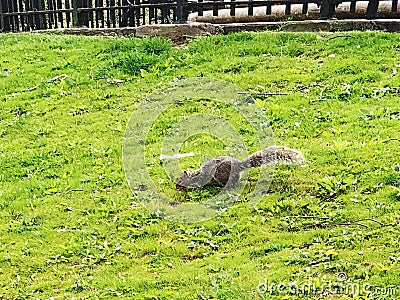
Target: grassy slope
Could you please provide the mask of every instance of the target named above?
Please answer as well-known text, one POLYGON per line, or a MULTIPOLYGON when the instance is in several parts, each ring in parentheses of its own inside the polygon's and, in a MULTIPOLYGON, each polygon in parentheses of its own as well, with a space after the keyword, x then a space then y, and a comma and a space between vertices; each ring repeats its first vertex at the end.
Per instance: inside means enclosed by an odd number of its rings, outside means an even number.
MULTIPOLYGON (((187 49, 172 49, 168 42, 160 39, 129 39, 21 34, 0 35, 0 103, 0 293, 5 298, 79 298, 108 297, 176 299, 210 298, 233 299, 254 299, 258 284, 265 281, 281 283, 336 280, 336 272, 347 272, 351 282, 367 283, 381 287, 396 286, 400 275, 399 231, 400 184, 398 148, 400 109, 398 101, 400 78, 392 69, 400 68, 399 46, 400 34, 369 33, 319 34, 244 33, 200 39, 189 44, 187 49), (129 116, 147 92, 180 76, 193 77, 201 75, 228 80, 247 90, 259 92, 282 92, 288 95, 256 98, 257 102, 265 111, 272 125, 277 143, 301 149, 309 161, 307 168, 278 167, 270 192, 255 209, 249 209, 245 203, 237 205, 219 217, 199 224, 176 224, 160 219, 137 205, 125 181, 121 163, 122 136, 129 116), (60 74, 69 75, 65 80, 49 80, 60 74), (115 85, 109 79, 123 79, 123 83, 115 85), (298 218, 293 216, 316 216, 312 218, 298 218), (324 228, 322 221, 332 225, 324 228)), ((327 299, 346 297, 325 295, 327 299)))

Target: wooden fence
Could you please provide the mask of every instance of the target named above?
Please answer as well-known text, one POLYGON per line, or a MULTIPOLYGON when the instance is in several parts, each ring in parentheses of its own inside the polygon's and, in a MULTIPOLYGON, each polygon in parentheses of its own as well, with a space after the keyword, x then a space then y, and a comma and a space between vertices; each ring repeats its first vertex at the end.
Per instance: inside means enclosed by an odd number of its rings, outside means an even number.
MULTIPOLYGON (((190 12, 198 12, 199 17, 207 10, 212 11, 214 16, 218 16, 218 11, 223 8, 230 8, 230 15, 234 15, 237 7, 247 7, 249 16, 253 15, 253 7, 266 7, 266 14, 270 15, 272 5, 286 5, 286 15, 290 15, 291 4, 303 4, 302 14, 306 14, 310 3, 317 3, 320 7, 321 18, 329 18, 333 14, 335 7, 342 0, 218 0, 0 0, 0 32, 12 32, 45 29, 79 27, 102 28, 129 27, 147 24, 172 23, 186 22, 190 12)), ((372 18, 376 17, 379 0, 370 0, 367 12, 367 17, 372 18)), ((393 0, 392 10, 397 11, 397 0, 393 0)), ((357 0, 351 0, 353 10, 357 0)))
POLYGON ((106 28, 137 26, 145 24, 170 23, 179 22, 182 18, 182 0, 162 0, 162 2, 155 0, 0 0, 0 31, 5 32, 28 31, 32 30, 77 27, 106 28))

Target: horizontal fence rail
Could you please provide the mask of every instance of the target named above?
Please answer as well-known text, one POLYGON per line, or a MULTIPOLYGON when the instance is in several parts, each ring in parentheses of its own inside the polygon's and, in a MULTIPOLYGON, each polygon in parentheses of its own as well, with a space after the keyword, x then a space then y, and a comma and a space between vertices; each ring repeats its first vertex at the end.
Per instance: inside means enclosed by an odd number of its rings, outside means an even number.
MULTIPOLYGON (((133 27, 148 24, 178 23, 187 21, 190 13, 196 13, 201 17, 205 11, 212 12, 212 16, 218 16, 220 9, 228 9, 231 16, 235 16, 237 9, 247 8, 247 14, 252 17, 256 7, 265 7, 265 15, 271 15, 273 5, 285 5, 285 15, 289 16, 291 12, 291 5, 302 4, 302 14, 307 15, 309 4, 317 4, 320 8, 320 19, 328 19, 334 14, 335 6, 344 1, 338 0, 210 0, 0 0, 0 32, 13 32, 46 29, 79 27, 102 28, 133 27)), ((370 0, 368 6, 366 14, 367 18, 377 18, 379 0, 370 0)), ((398 12, 398 0, 392 0, 392 12, 398 12)), ((350 13, 354 13, 357 0, 351 0, 350 13)))

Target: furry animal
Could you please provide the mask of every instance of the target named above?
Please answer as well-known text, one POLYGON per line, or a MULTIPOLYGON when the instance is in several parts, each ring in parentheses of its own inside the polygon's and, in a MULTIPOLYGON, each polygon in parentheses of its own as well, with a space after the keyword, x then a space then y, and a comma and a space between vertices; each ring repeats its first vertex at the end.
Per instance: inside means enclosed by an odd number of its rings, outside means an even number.
POLYGON ((212 159, 206 163, 200 168, 191 172, 185 170, 183 174, 177 181, 175 186, 179 189, 192 188, 202 188, 209 185, 223 187, 231 187, 237 184, 240 178, 240 173, 246 169, 258 167, 265 164, 281 163, 302 165, 306 163, 306 161, 303 155, 299 150, 278 146, 271 146, 263 150, 254 153, 244 160, 240 160, 227 156, 220 156, 212 159))

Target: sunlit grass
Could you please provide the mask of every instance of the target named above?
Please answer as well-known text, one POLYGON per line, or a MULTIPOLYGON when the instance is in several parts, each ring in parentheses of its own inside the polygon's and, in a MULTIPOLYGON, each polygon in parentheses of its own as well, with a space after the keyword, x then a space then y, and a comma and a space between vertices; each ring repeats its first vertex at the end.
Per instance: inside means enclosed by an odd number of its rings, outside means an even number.
MULTIPOLYGON (((330 34, 329 33, 242 33, 198 39, 189 43, 186 48, 174 49, 169 42, 158 38, 143 39, 63 36, 30 34, 0 34, 0 186, 0 294, 6 299, 92 298, 159 299, 254 299, 260 296, 257 288, 260 282, 280 283, 330 281, 337 282, 337 272, 346 272, 351 283, 368 284, 381 288, 397 286, 400 273, 399 230, 400 214, 399 104, 400 34, 357 32, 330 34), (177 78, 199 76, 227 80, 250 92, 271 123, 278 144, 300 149, 308 160, 308 167, 279 166, 269 191, 255 209, 249 208, 245 200, 215 219, 195 224, 178 224, 163 220, 138 205, 125 180, 122 165, 122 138, 130 115, 147 94, 177 78)), ((183 150, 220 155, 226 151, 219 142, 202 136, 193 144, 188 143, 183 150)), ((153 143, 157 145, 161 127, 174 122, 178 113, 186 114, 191 107, 171 109, 156 125, 153 143)), ((234 123, 238 121, 230 110, 208 107, 208 112, 229 115, 234 123)), ((186 200, 198 201, 209 196, 207 191, 188 194, 186 200)), ((185 168, 199 167, 199 156, 182 161, 185 168)), ((325 292, 305 298, 328 299, 344 297, 325 292)), ((163 176, 156 151, 152 176, 163 176)), ((283 299, 275 290, 274 295, 266 294, 266 299, 283 299)), ((166 188, 175 193, 171 182, 166 188)), ((304 297, 292 295, 293 300, 304 297)))

